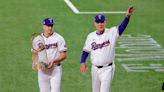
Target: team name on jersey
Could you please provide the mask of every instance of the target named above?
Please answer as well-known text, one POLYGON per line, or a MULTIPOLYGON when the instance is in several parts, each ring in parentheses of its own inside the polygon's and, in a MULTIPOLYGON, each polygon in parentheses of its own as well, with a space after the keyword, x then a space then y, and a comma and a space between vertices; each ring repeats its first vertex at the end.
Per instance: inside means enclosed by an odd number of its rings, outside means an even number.
POLYGON ((92 48, 91 47, 92 50, 101 49, 104 47, 108 46, 110 43, 110 41, 108 40, 102 43, 98 44, 96 42, 92 42, 91 44, 92 48))
POLYGON ((39 43, 38 46, 38 47, 42 49, 46 49, 57 48, 58 46, 58 44, 57 43, 49 44, 44 45, 43 43, 39 43))

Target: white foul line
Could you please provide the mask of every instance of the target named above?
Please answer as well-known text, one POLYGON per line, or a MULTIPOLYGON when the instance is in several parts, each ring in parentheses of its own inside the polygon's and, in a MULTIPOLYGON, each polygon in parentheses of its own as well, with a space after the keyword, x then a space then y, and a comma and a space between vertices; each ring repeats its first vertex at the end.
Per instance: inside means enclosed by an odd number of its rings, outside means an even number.
POLYGON ((75 14, 101 14, 99 13, 104 14, 125 14, 127 12, 125 11, 108 11, 94 12, 80 12, 73 4, 70 0, 64 0, 64 1, 71 9, 75 14))
POLYGON ((72 4, 73 3, 69 1, 71 0, 64 0, 66 4, 70 7, 73 12, 77 14, 79 13, 79 10, 72 4))
POLYGON ((77 14, 125 14, 127 12, 123 11, 104 11, 100 12, 80 12, 77 14))

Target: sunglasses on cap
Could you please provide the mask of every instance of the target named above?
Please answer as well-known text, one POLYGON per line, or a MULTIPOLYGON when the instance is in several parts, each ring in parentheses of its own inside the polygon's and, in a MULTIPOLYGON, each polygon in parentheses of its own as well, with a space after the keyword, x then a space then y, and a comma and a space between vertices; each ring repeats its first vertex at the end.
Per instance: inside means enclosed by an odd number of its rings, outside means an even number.
POLYGON ((94 22, 99 23, 104 23, 104 20, 97 20, 94 22))

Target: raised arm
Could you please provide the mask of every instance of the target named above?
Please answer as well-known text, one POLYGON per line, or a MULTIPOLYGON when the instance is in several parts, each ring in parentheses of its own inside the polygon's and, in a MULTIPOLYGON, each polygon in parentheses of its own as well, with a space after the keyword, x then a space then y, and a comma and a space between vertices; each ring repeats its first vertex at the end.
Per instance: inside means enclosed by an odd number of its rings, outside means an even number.
POLYGON ((119 35, 121 35, 127 26, 129 22, 130 18, 130 17, 132 14, 134 10, 134 7, 133 6, 129 6, 127 11, 126 16, 119 26, 118 25, 119 35))

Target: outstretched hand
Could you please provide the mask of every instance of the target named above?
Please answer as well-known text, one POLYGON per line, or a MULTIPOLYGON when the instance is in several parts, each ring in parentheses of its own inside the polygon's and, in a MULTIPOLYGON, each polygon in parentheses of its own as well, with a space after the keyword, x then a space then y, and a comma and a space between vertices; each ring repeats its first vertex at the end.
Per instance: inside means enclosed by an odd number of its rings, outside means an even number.
POLYGON ((134 6, 132 5, 130 6, 129 6, 126 14, 127 16, 131 16, 134 10, 134 6))

